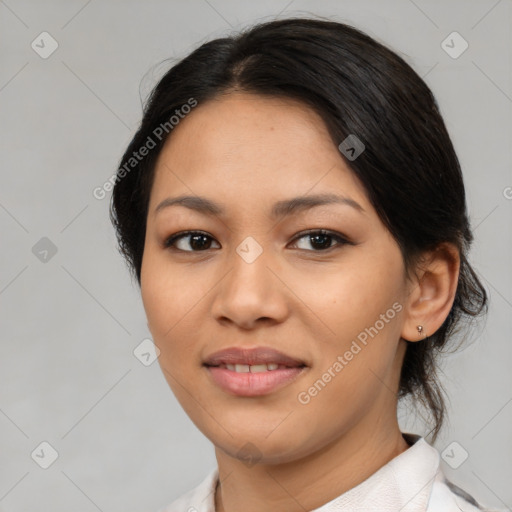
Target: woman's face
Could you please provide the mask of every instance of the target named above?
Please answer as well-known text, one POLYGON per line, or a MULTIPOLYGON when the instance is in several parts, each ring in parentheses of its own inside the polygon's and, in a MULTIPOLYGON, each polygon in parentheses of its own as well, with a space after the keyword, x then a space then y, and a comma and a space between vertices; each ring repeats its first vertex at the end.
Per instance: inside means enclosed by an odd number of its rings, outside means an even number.
POLYGON ((140 286, 149 327, 160 353, 159 362, 170 387, 193 422, 223 452, 238 458, 255 457, 269 463, 293 461, 328 446, 343 434, 361 436, 396 421, 396 393, 405 344, 400 338, 408 289, 400 249, 378 217, 363 188, 331 140, 320 116, 296 101, 235 92, 196 107, 174 129, 158 158, 149 206, 140 286), (271 365, 280 358, 267 351, 266 368, 243 349, 272 348, 292 358, 286 368, 271 365), (204 365, 215 352, 230 348, 241 348, 241 353, 215 360, 216 368, 204 365), (305 208, 303 200, 322 195, 336 196, 341 200, 305 208), (190 195, 197 201, 179 204, 168 205, 169 199, 190 195), (217 205, 218 211, 199 208, 198 196, 217 205), (201 231, 183 236, 166 246, 170 236, 185 231, 201 231), (273 208, 296 197, 298 201, 278 210, 273 208))

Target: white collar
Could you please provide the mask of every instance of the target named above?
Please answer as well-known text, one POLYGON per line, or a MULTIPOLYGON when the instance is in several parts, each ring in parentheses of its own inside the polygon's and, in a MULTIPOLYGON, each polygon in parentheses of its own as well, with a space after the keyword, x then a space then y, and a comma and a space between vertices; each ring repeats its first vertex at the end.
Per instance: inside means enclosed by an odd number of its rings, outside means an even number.
MULTIPOLYGON (((450 493, 449 503, 445 500, 446 508, 442 511, 479 510, 471 507, 466 508, 469 502, 462 503, 459 497, 449 491, 445 484, 446 480, 440 468, 440 456, 437 450, 426 442, 422 436, 405 433, 401 434, 411 446, 386 464, 361 483, 311 512, 367 512, 371 511, 386 512, 434 512, 428 504, 434 488, 450 493), (456 503, 465 507, 456 506, 456 503)), ((215 512, 215 491, 218 479, 218 468, 214 468, 198 486, 176 500, 167 508, 159 512, 215 512)))

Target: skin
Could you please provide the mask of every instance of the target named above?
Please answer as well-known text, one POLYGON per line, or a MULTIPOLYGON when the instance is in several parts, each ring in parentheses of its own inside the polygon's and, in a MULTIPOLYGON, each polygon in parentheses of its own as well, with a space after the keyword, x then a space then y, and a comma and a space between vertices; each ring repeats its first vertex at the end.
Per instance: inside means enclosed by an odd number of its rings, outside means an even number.
POLYGON ((214 444, 221 482, 215 495, 216 511, 299 511, 315 509, 358 484, 408 448, 397 423, 397 390, 407 340, 422 342, 415 326, 422 325, 429 335, 440 327, 453 304, 459 268, 458 250, 446 243, 427 255, 412 277, 407 277, 400 249, 373 209, 362 186, 333 143, 321 118, 306 106, 291 99, 271 98, 235 91, 198 106, 173 130, 158 158, 149 205, 141 279, 141 292, 150 330, 160 352, 159 363, 174 394, 193 422, 214 444), (214 352, 231 346, 270 346, 306 362, 309 367, 289 385, 263 397, 240 397, 226 393, 214 384, 202 361, 214 352), (298 393, 308 390, 366 328, 371 326, 397 302, 403 307, 307 405, 297 401, 298 393), (340 204, 321 205, 290 217, 272 219, 269 212, 275 201, 316 193, 335 193, 356 200, 364 211, 340 204), (225 214, 208 216, 177 205, 154 211, 162 200, 184 194, 204 196, 225 206, 225 214), (182 230, 201 230, 208 234, 206 250, 198 250, 189 236, 166 248, 165 240, 182 230), (296 237, 301 231, 316 228, 340 233, 352 243, 341 244, 334 238, 314 245, 309 236, 296 237), (249 265, 235 250, 250 235, 261 245, 263 252, 249 265), (255 464, 247 464, 238 452, 249 442, 256 447, 255 464))

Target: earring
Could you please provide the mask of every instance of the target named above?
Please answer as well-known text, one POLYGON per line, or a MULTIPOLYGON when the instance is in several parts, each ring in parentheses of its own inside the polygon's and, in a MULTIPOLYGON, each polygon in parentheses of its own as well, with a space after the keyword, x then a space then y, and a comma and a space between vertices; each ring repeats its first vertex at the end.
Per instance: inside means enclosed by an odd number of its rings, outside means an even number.
MULTIPOLYGON (((424 329, 422 325, 418 325, 417 328, 418 333, 420 336, 424 333, 423 332, 424 329)), ((428 338, 427 337, 427 335, 425 332, 424 334, 424 339, 428 338)))

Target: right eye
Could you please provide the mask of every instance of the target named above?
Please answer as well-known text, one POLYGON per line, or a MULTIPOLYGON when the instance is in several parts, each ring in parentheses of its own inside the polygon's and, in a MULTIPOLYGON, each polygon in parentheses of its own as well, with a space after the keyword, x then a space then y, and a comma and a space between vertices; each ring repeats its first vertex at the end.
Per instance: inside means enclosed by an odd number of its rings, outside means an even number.
POLYGON ((201 252, 210 249, 211 241, 215 240, 211 236, 204 232, 198 231, 184 231, 173 235, 166 239, 164 243, 164 248, 171 248, 175 250, 186 252, 201 252), (188 245, 193 250, 182 248, 188 245), (181 247, 177 247, 177 242, 181 243, 181 247))

